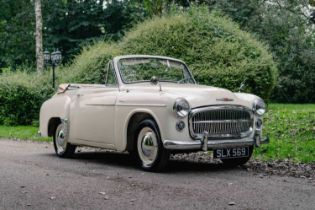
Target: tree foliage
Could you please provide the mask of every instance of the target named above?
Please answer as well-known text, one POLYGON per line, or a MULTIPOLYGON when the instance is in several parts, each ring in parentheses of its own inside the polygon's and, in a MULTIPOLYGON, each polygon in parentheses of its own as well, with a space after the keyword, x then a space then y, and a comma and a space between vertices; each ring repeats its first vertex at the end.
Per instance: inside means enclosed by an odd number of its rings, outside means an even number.
MULTIPOLYGON (((273 95, 273 100, 284 102, 315 102, 314 88, 308 87, 315 87, 315 34, 315 10, 310 10, 309 3, 315 7, 314 1, 302 0, 249 0, 245 1, 241 0, 191 0, 188 5, 183 1, 173 1, 171 2, 184 7, 193 4, 204 4, 208 6, 209 10, 218 10, 227 15, 240 24, 241 28, 252 33, 259 39, 269 45, 274 57, 278 64, 279 73, 280 77, 273 95)), ((159 15, 162 12, 166 13, 168 11, 166 7, 163 9, 155 10, 153 5, 148 4, 155 13, 159 15)), ((163 1, 165 6, 167 1, 163 1)), ((164 6, 161 2, 159 6, 164 6)))
POLYGON ((271 56, 266 50, 265 46, 255 40, 247 33, 240 30, 237 25, 232 22, 227 18, 215 13, 210 14, 205 8, 192 8, 189 13, 184 13, 180 12, 169 16, 157 17, 140 24, 135 28, 129 32, 121 42, 112 44, 99 42, 95 45, 85 49, 81 55, 76 58, 73 64, 64 70, 63 82, 94 83, 103 83, 105 78, 103 74, 107 61, 115 55, 124 54, 152 54, 170 56, 184 60, 191 68, 198 82, 203 84, 227 88, 234 91, 237 91, 242 81, 246 80, 246 86, 245 91, 257 94, 267 99, 269 97, 276 80, 276 68, 271 56))
MULTIPOLYGON (((141 4, 130 0, 123 1, 115 0, 88 0, 84 1, 70 0, 42 0, 42 5, 44 28, 44 48, 51 50, 58 48, 62 51, 64 58, 64 63, 69 62, 74 56, 78 54, 83 46, 90 43, 95 40, 118 40, 123 36, 125 31, 132 27, 137 22, 143 20, 146 14, 141 4)), ((34 5, 33 1, 19 0, 14 1, 6 0, 0 1, 1 14, 0 15, 0 67, 10 67, 14 69, 21 65, 35 65, 35 24, 34 5)))
MULTIPOLYGON (((206 5, 210 11, 220 11, 239 24, 241 29, 251 32, 255 37, 268 45, 278 66, 280 76, 272 100, 287 102, 315 102, 315 96, 311 87, 315 86, 314 82, 315 32, 315 5, 314 0, 232 0, 121 0, 42 0, 44 28, 44 49, 52 50, 57 48, 62 51, 64 58, 64 63, 70 63, 75 55, 79 54, 83 46, 88 45, 96 40, 106 41, 110 40, 119 41, 130 28, 136 23, 148 18, 167 15, 175 10, 187 10, 191 6, 197 4, 206 5)), ((16 69, 22 66, 35 66, 35 27, 34 0, 0 0, 0 74, 3 68, 16 69)))
POLYGON ((276 68, 271 56, 266 50, 264 46, 251 37, 248 33, 241 31, 236 24, 219 14, 214 13, 210 13, 203 7, 199 8, 192 7, 188 13, 181 13, 177 15, 166 16, 165 18, 157 18, 139 25, 127 35, 121 44, 122 51, 128 54, 151 54, 164 55, 179 58, 188 63, 192 70, 198 82, 203 84, 227 88, 234 91, 237 91, 242 81, 246 80, 246 91, 257 94, 267 99, 270 95, 276 80, 276 68))
POLYGON ((145 14, 143 10, 138 4, 132 3, 132 1, 106 0, 96 0, 82 1, 70 0, 66 1, 62 0, 46 0, 46 11, 44 15, 46 20, 45 41, 47 48, 59 48, 62 52, 66 61, 70 60, 81 51, 82 46, 89 44, 95 40, 119 40, 124 35, 124 31, 127 30, 139 21, 143 20, 145 14))
POLYGON ((268 1, 262 0, 250 0, 246 1, 238 0, 231 1, 227 0, 212 0, 209 4, 209 9, 218 9, 229 15, 232 19, 240 24, 242 28, 253 33, 257 37, 269 45, 275 59, 278 64, 279 74, 280 76, 273 96, 273 100, 285 102, 315 102, 315 96, 314 92, 315 82, 315 25, 310 20, 311 16, 308 15, 312 12, 308 10, 308 1, 286 0, 272 0, 268 1))
POLYGON ((0 3, 0 67, 10 67, 14 69, 23 64, 27 64, 34 63, 35 59, 35 40, 34 36, 35 24, 34 6, 32 2, 23 0, 17 0, 13 1, 9 0, 1 0, 0 3))

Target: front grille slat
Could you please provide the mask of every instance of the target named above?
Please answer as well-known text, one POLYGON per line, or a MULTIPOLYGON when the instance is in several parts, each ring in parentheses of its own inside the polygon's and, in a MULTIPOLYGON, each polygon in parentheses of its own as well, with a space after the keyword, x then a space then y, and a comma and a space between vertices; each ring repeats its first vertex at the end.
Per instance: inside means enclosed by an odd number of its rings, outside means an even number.
POLYGON ((251 110, 244 107, 236 106, 216 106, 214 107, 210 107, 193 110, 191 115, 189 119, 190 123, 190 132, 193 138, 199 138, 203 135, 204 131, 208 131, 208 137, 211 138, 221 139, 228 138, 241 138, 251 133, 253 124, 252 114, 251 110))

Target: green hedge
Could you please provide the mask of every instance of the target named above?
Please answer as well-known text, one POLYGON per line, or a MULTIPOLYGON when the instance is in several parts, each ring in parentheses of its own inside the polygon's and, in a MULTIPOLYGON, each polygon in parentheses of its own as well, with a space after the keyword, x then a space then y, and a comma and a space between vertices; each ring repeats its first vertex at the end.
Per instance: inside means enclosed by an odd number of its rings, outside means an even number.
MULTIPOLYGON (((140 24, 130 31, 120 43, 108 43, 100 42, 84 49, 71 65, 62 68, 57 71, 57 78, 59 83, 69 82, 74 83, 104 83, 104 70, 109 59, 117 55, 130 54, 154 54, 174 57, 184 60, 190 67, 199 83, 227 88, 236 92, 242 81, 246 80, 244 92, 252 92, 266 99, 270 96, 276 80, 276 66, 264 45, 254 39, 247 33, 240 30, 238 26, 227 18, 215 13, 209 13, 206 8, 193 8, 188 12, 178 12, 173 15, 162 17, 156 17, 140 24)), ((51 80, 48 74, 37 76, 33 74, 19 73, 11 74, 1 74, 0 79, 0 124, 30 124, 37 120, 40 107, 43 101, 49 97, 53 92, 51 88, 51 80)))
POLYGON ((107 62, 115 56, 121 54, 117 46, 114 44, 100 42, 90 46, 86 47, 82 50, 81 54, 76 57, 73 63, 69 66, 65 67, 59 72, 60 78, 59 82, 62 83, 68 82, 75 83, 91 83, 89 84, 98 83, 104 83, 104 74, 107 62))
POLYGON ((237 91, 242 81, 245 81, 245 85, 244 92, 250 92, 258 95, 266 99, 268 99, 276 82, 277 72, 276 65, 273 60, 271 54, 266 50, 266 46, 253 38, 250 34, 239 29, 238 25, 227 18, 217 13, 209 13, 207 9, 203 7, 194 7, 188 12, 177 12, 176 14, 163 17, 156 17, 140 24, 127 34, 125 38, 119 43, 98 43, 83 50, 83 53, 77 57, 72 65, 64 69, 68 74, 62 81, 90 83, 99 83, 104 81, 103 72, 105 66, 108 60, 116 55, 123 54, 151 54, 169 56, 184 60, 190 67, 194 74, 197 81, 202 84, 227 88, 233 91, 237 91))
POLYGON ((156 54, 169 56, 179 58, 187 62, 194 74, 196 79, 199 83, 209 85, 227 88, 234 91, 237 91, 242 81, 245 81, 245 92, 250 92, 261 96, 266 99, 269 97, 276 82, 276 75, 277 69, 271 55, 263 44, 257 41, 248 33, 240 30, 238 26, 227 18, 215 13, 209 13, 206 8, 192 8, 189 13, 183 13, 175 15, 169 17, 155 18, 139 25, 125 37, 124 41, 120 45, 123 53, 136 54, 156 54))
POLYGON ((17 72, 15 73, 3 74, 0 78, 0 124, 9 125, 27 125, 37 123, 40 107, 44 100, 46 100, 53 92, 51 85, 50 81, 47 75, 42 75, 38 76, 34 74, 30 74, 23 72, 17 72))

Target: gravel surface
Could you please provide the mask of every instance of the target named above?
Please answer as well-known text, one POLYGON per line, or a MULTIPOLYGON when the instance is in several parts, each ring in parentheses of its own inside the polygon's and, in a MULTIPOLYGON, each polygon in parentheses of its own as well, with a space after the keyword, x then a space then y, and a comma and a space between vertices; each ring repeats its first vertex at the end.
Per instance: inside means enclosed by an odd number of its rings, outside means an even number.
MULTIPOLYGON (((291 161, 287 160, 280 160, 265 162, 267 161, 254 160, 250 160, 246 165, 239 167, 241 168, 254 173, 254 174, 258 174, 266 176, 267 175, 292 176, 291 177, 306 179, 311 180, 315 182, 315 164, 307 164, 295 163, 291 161)), ((171 157, 171 159, 180 161, 184 161, 214 164, 221 164, 221 161, 217 159, 213 159, 212 156, 207 153, 201 152, 196 153, 186 154, 177 154, 171 157)))
POLYGON ((313 166, 296 166, 306 173, 305 178, 301 177, 300 172, 288 173, 279 173, 274 171, 300 171, 291 168, 293 164, 287 163, 265 163, 252 161, 244 167, 226 168, 218 161, 213 159, 204 153, 185 155, 176 155, 172 157, 168 171, 164 173, 152 173, 144 172, 133 166, 129 155, 84 148, 71 159, 62 159, 55 157, 52 144, 0 140, 0 209, 117 209, 238 209, 314 209, 315 203, 315 183, 310 179, 314 170, 313 166))
POLYGON ((262 173, 270 175, 272 175, 289 176, 299 178, 313 180, 315 183, 315 164, 308 164, 294 163, 288 160, 280 161, 281 160, 266 162, 262 161, 252 160, 245 166, 247 166, 249 171, 252 171, 258 173, 262 173))

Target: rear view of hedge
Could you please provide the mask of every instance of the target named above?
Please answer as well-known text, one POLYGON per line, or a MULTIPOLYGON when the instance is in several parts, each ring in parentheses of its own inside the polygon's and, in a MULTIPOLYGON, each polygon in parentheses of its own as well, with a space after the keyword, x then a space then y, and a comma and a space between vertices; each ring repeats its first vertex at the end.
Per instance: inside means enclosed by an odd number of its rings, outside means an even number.
POLYGON ((251 37, 251 35, 239 29, 237 25, 228 19, 217 14, 212 13, 210 14, 206 8, 193 8, 189 13, 173 15, 169 17, 155 18, 139 25, 125 37, 124 41, 120 45, 124 54, 152 54, 170 56, 184 60, 190 67, 194 74, 197 81, 202 84, 227 88, 234 91, 237 91, 242 81, 245 81, 245 88, 243 91, 257 94, 265 98, 269 97, 276 81, 276 66, 272 59, 272 57, 267 51, 265 46, 251 37))

